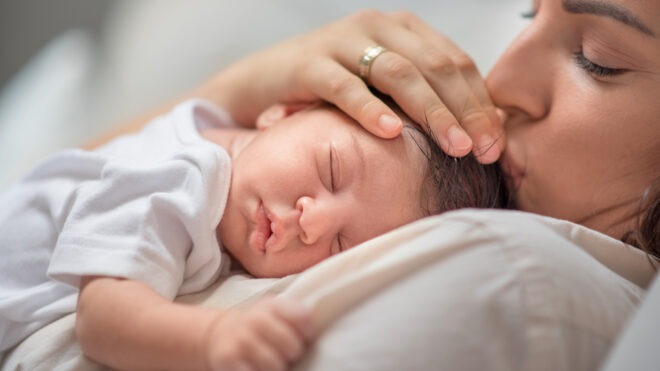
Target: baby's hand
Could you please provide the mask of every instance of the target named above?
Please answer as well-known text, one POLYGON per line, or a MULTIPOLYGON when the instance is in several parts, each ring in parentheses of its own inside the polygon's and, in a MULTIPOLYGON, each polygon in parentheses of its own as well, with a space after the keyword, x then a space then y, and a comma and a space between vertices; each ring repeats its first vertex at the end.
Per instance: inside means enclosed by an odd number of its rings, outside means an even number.
POLYGON ((309 310, 301 304, 286 298, 269 298, 263 299, 248 307, 225 312, 214 322, 209 330, 205 345, 205 352, 210 370, 286 370, 297 360, 301 357, 311 337, 311 315, 309 310))

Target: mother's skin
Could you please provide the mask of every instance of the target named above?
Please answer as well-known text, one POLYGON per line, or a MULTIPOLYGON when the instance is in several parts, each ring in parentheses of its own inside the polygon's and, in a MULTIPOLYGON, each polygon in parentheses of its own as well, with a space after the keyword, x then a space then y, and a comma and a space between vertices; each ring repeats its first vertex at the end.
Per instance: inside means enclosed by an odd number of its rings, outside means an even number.
POLYGON ((507 50, 487 77, 486 82, 494 103, 510 114, 506 123, 507 145, 504 161, 523 169, 517 194, 517 206, 521 209, 570 220, 619 238, 627 231, 635 228, 634 219, 626 218, 639 208, 640 195, 660 176, 660 57, 660 2, 635 0, 599 2, 545 0, 534 2, 534 19, 507 50))
MULTIPOLYGON (((385 14, 375 11, 364 11, 308 34, 282 43, 238 62, 189 95, 205 97, 226 108, 241 124, 252 126, 261 111, 275 102, 306 102, 323 99, 333 102, 375 134, 385 137, 397 135, 402 127, 396 122, 381 126, 383 115, 391 117, 394 113, 370 93, 365 84, 357 76, 359 58, 366 46, 383 45, 389 49, 373 62, 369 83, 393 97, 406 113, 435 133, 444 150, 451 155, 461 156, 473 150, 485 164, 497 160, 503 150, 502 164, 514 177, 518 209, 570 220, 618 238, 637 227, 636 213, 646 189, 657 203, 659 197, 660 157, 660 2, 653 0, 536 0, 533 5, 534 19, 503 55, 484 82, 471 60, 458 47, 414 16, 404 12, 385 14), (503 131, 495 106, 508 113, 503 131)), ((654 219, 657 246, 658 221, 654 219)), ((131 126, 139 127, 144 119, 131 126)))

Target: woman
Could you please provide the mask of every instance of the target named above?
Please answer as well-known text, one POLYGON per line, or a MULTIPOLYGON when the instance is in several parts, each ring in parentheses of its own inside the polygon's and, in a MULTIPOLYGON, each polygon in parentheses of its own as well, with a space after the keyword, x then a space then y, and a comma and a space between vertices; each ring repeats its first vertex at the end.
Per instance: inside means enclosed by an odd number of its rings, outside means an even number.
POLYGON ((303 36, 289 40, 239 62, 222 72, 191 95, 205 97, 228 109, 239 123, 253 125, 258 114, 274 102, 306 102, 321 99, 333 102, 375 134, 386 138, 398 135, 402 124, 394 113, 368 90, 367 84, 391 96, 413 118, 435 134, 443 149, 450 155, 462 156, 473 150, 483 164, 499 161, 510 174, 519 209, 575 222, 660 255, 660 131, 658 127, 660 88, 660 30, 655 21, 660 14, 660 4, 656 2, 619 1, 615 3, 578 0, 536 0, 530 14, 531 22, 503 55, 484 81, 471 59, 454 44, 413 15, 405 12, 386 14, 375 11, 364 11, 303 36), (366 49, 382 45, 386 50, 360 65, 366 49), (507 116, 503 124, 498 116, 507 116))

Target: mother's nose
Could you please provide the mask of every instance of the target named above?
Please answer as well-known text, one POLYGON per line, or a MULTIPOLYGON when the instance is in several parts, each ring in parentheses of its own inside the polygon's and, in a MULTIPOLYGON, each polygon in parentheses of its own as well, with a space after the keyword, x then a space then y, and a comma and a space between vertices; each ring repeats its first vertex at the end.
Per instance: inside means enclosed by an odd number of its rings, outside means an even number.
POLYGON ((313 198, 305 196, 298 199, 296 203, 296 207, 299 212, 300 240, 306 244, 313 244, 318 241, 321 237, 330 232, 333 226, 336 222, 328 205, 319 202, 313 198))
POLYGON ((558 78, 557 74, 553 72, 562 69, 561 63, 567 58, 556 52, 556 48, 550 38, 559 31, 555 28, 559 26, 544 20, 535 22, 523 31, 501 56, 486 78, 486 85, 496 106, 523 113, 530 118, 538 120, 547 115, 552 103, 553 93, 553 85, 558 78))

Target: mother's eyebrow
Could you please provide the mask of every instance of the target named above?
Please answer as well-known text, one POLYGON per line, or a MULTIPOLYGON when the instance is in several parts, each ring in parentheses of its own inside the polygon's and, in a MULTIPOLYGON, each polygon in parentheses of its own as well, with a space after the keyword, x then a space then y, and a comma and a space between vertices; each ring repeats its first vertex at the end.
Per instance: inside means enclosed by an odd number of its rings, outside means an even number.
POLYGON ((648 27, 642 23, 640 19, 627 9, 620 6, 600 1, 580 0, 563 0, 562 5, 565 11, 576 14, 588 13, 608 17, 623 23, 636 29, 650 36, 655 37, 655 33, 648 27))

